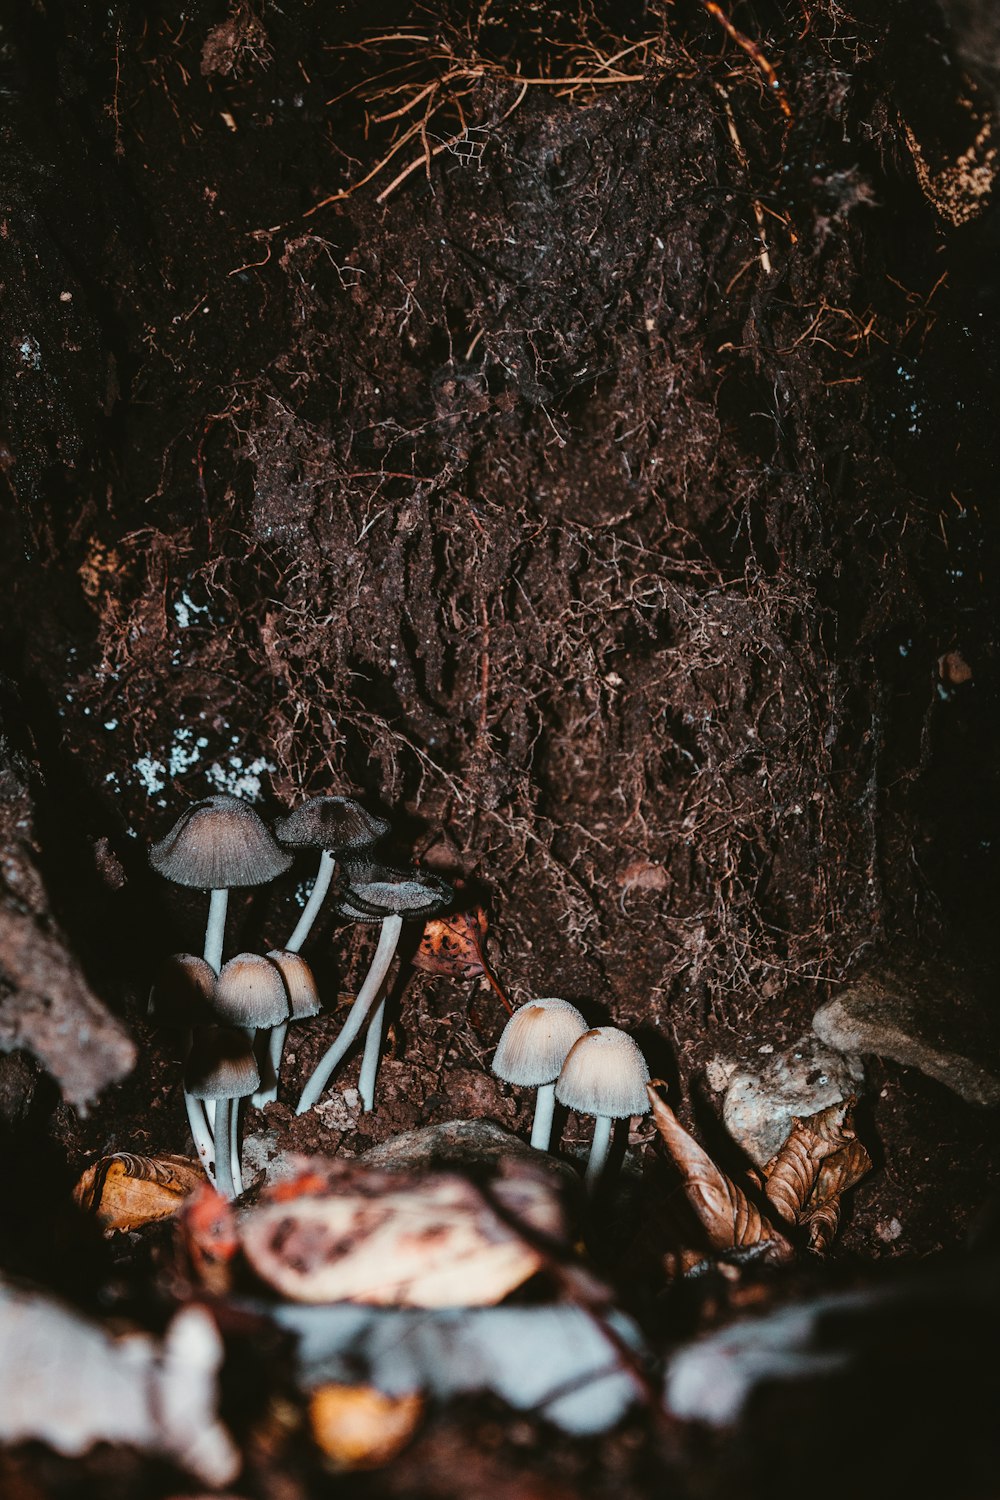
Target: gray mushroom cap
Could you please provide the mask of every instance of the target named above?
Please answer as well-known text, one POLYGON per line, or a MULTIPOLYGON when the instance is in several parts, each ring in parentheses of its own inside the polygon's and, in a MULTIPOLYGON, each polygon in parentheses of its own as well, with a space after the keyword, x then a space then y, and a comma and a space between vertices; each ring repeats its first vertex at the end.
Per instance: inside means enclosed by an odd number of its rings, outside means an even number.
POLYGON ((446 908, 454 899, 454 890, 448 882, 437 876, 416 867, 396 868, 373 861, 345 861, 343 867, 345 879, 335 898, 334 905, 339 914, 355 921, 371 923, 380 922, 390 915, 398 915, 405 919, 425 919, 446 908))
POLYGON ((539 1087, 553 1082, 558 1076, 573 1044, 587 1029, 587 1023, 576 1007, 563 999, 544 998, 528 1002, 517 1009, 507 1022, 492 1062, 492 1073, 505 1081, 521 1087, 539 1087))
POLYGON ((149 859, 152 868, 174 883, 204 890, 217 890, 265 884, 286 871, 292 863, 292 857, 279 847, 267 826, 248 802, 226 794, 219 794, 194 804, 185 811, 164 838, 150 848, 149 859))
POLYGON ((210 1020, 216 975, 210 964, 199 956, 181 953, 169 956, 161 966, 152 984, 149 999, 149 1016, 156 1024, 185 1027, 210 1020))
POLYGON ((260 1085, 259 1072, 250 1039, 244 1031, 230 1027, 203 1027, 194 1032, 192 1046, 185 1065, 184 1079, 186 1091, 195 1098, 213 1100, 240 1098, 253 1093, 260 1085))
POLYGON ((295 848, 314 848, 335 853, 368 847, 389 832, 389 823, 372 814, 351 798, 336 796, 317 796, 306 801, 286 816, 278 819, 274 826, 276 836, 281 843, 295 848))
POLYGON ((586 1031, 574 1044, 567 1056, 555 1086, 555 1099, 570 1109, 594 1116, 621 1118, 647 1113, 651 1107, 646 1090, 650 1075, 644 1055, 633 1039, 618 1028, 605 1026, 586 1031))
POLYGON ((216 983, 213 1003, 214 1013, 230 1025, 258 1029, 267 1029, 290 1019, 290 1002, 282 972, 269 958, 253 953, 241 953, 223 965, 216 983))

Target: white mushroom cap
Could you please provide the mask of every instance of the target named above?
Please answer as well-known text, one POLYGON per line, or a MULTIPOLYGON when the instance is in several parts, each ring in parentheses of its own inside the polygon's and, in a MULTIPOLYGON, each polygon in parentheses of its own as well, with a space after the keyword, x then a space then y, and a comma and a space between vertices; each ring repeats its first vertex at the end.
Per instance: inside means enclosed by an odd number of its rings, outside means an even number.
POLYGON ((261 1029, 270 1028, 289 1019, 290 1001, 281 971, 271 960, 259 954, 242 953, 229 960, 222 968, 216 982, 213 1006, 215 1013, 230 1025, 261 1029))
POLYGON ((289 1012, 288 1019, 295 1020, 305 1019, 319 1014, 321 1010, 320 998, 312 971, 308 964, 298 953, 284 950, 271 950, 266 957, 278 970, 285 986, 289 1012))
POLYGON ((185 1065, 184 1079, 187 1092, 196 1098, 217 1100, 246 1097, 260 1086, 259 1072, 250 1039, 245 1031, 229 1027, 205 1027, 195 1029, 191 1050, 185 1065))
POLYGON ((574 1043, 587 1029, 587 1023, 579 1011, 567 1001, 556 998, 542 998, 523 1004, 509 1019, 496 1050, 492 1065, 494 1074, 505 1081, 523 1087, 537 1087, 551 1083, 557 1078, 567 1055, 574 1043))
POLYGON ((286 871, 292 863, 292 856, 281 849, 260 816, 247 801, 225 794, 219 794, 197 803, 187 809, 164 838, 150 848, 149 859, 154 870, 175 883, 204 890, 217 890, 265 884, 286 871))
POLYGON ((570 1109, 594 1116, 622 1118, 647 1113, 651 1106, 645 1089, 650 1077, 645 1058, 634 1040, 619 1028, 604 1026, 586 1031, 575 1043, 567 1056, 555 1088, 556 1099, 570 1109))

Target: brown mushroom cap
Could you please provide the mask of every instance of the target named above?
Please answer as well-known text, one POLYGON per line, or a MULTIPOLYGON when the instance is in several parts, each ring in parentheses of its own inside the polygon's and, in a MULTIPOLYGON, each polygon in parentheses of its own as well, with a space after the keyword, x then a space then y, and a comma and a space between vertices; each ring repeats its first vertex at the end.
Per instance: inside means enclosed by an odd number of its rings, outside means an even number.
POLYGON ((537 1087, 551 1083, 556 1079, 574 1042, 587 1030, 587 1023, 579 1011, 567 1001, 556 998, 543 998, 526 1003, 516 1010, 508 1021, 496 1050, 492 1064, 494 1074, 505 1081, 523 1087, 537 1087))
POLYGON ((282 973, 274 963, 262 955, 242 952, 223 965, 216 982, 213 1003, 214 1013, 231 1026, 266 1029, 286 1021, 289 1017, 289 999, 282 973))
POLYGON ((280 842, 291 847, 316 848, 334 853, 368 847, 389 832, 389 823, 370 813, 353 799, 337 796, 317 796, 308 800, 286 816, 277 820, 274 826, 276 836, 280 842))
POLYGON ((633 1039, 618 1028, 605 1026, 586 1031, 573 1045, 566 1058, 555 1086, 556 1099, 570 1109, 595 1116, 622 1118, 646 1113, 651 1108, 646 1089, 650 1074, 643 1054, 633 1039))
POLYGON ((225 794, 219 794, 194 804, 184 812, 167 835, 150 849, 149 860, 154 870, 175 883, 204 890, 218 890, 264 884, 287 871, 293 858, 278 846, 266 825, 252 806, 244 800, 225 794))
POLYGON ((195 1098, 213 1100, 240 1098, 253 1093, 260 1085, 259 1072, 250 1039, 244 1031, 231 1027, 204 1027, 195 1029, 191 1048, 185 1065, 184 1078, 186 1091, 195 1098))
POLYGON ((216 981, 215 971, 202 957, 184 953, 172 955, 165 960, 158 972, 150 990, 149 1015, 156 1024, 187 1027, 194 1024, 207 1022, 211 1017, 211 1007, 216 981))
POLYGON ((298 953, 285 950, 272 950, 267 955, 267 959, 278 971, 284 984, 288 1008, 288 1019, 293 1020, 307 1019, 321 1013, 321 1004, 319 994, 311 968, 298 953))

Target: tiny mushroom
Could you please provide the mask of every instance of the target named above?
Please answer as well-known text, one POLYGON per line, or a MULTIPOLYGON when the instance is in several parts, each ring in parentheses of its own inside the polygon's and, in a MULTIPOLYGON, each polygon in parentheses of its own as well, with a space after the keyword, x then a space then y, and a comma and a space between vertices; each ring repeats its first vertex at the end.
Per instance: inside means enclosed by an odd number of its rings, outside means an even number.
POLYGON ((215 1175, 218 1192, 230 1200, 242 1189, 236 1185, 232 1136, 230 1121, 233 1117, 232 1102, 252 1093, 259 1083, 259 1074, 251 1042, 245 1031, 236 1027, 206 1027, 197 1029, 185 1066, 185 1089, 193 1098, 216 1104, 215 1175))
MULTIPOLYGON (((182 1048, 186 1056, 191 1044, 191 1027, 209 1021, 216 979, 216 972, 203 958, 189 954, 175 954, 166 959, 159 970, 150 990, 148 1013, 154 1024, 179 1028, 186 1033, 182 1048)), ((211 1179, 214 1154, 211 1123, 203 1103, 184 1089, 184 1101, 193 1140, 206 1173, 211 1179)))
POLYGON ((289 1021, 311 1018, 320 1013, 321 1005, 317 987, 311 968, 298 952, 283 950, 271 950, 266 958, 278 971, 284 984, 287 998, 287 1018, 272 1027, 268 1033, 266 1050, 257 1052, 262 1076, 261 1087, 253 1094, 251 1102, 260 1108, 277 1099, 278 1074, 289 1021))
MULTIPOLYGON (((296 1112, 301 1114, 313 1106, 358 1034, 381 990, 396 949, 404 920, 424 920, 444 909, 454 898, 453 888, 443 879, 415 867, 400 869, 369 860, 344 862, 347 882, 335 900, 338 912, 353 921, 382 924, 373 960, 341 1032, 320 1061, 303 1090, 296 1112)), ((385 1006, 383 999, 371 1019, 359 1079, 359 1090, 365 1111, 371 1111, 380 1053, 385 1006)))
POLYGON ((203 956, 216 972, 221 968, 229 888, 264 885, 289 869, 293 858, 279 847, 262 819, 247 801, 222 793, 193 804, 181 816, 166 836, 149 850, 150 864, 159 874, 177 884, 211 892, 203 956))
POLYGON ((537 1088, 536 1106, 530 1144, 538 1150, 549 1150, 555 1098, 555 1082, 574 1043, 587 1029, 587 1022, 575 1006, 560 998, 541 998, 529 1002, 518 1008, 508 1021, 494 1055, 492 1070, 496 1076, 516 1086, 537 1088))
POLYGON ((389 823, 370 813, 353 799, 339 796, 315 796, 275 822, 275 834, 280 843, 293 849, 317 849, 321 851, 320 863, 312 890, 294 931, 286 945, 286 952, 298 952, 312 928, 332 880, 338 855, 369 848, 389 831, 389 823))
POLYGON ((586 1031, 570 1049, 555 1086, 555 1099, 570 1109, 596 1117, 593 1141, 586 1172, 586 1183, 591 1193, 596 1190, 608 1156, 613 1121, 646 1113, 651 1108, 646 1089, 650 1074, 643 1054, 632 1038, 618 1028, 603 1026, 586 1031))
MULTIPOLYGON (((214 1013, 228 1026, 243 1028, 253 1038, 255 1031, 266 1031, 288 1019, 289 999, 281 972, 269 959, 258 954, 247 952, 236 956, 223 965, 216 983, 213 1004, 214 1013)), ((217 1103, 214 1131, 217 1150, 228 1131, 232 1176, 238 1193, 241 1189, 239 1141, 239 1098, 234 1096, 232 1102, 217 1103)), ((259 1074, 252 1088, 246 1092, 251 1094, 260 1087, 259 1074)))

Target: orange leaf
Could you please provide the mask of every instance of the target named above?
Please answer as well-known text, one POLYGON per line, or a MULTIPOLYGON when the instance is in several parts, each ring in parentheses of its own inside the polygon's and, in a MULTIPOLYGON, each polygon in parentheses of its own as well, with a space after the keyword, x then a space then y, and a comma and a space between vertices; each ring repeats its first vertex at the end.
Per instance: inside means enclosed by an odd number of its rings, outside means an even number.
POLYGON ((74 1200, 82 1210, 97 1217, 106 1233, 124 1232, 173 1215, 180 1209, 188 1195, 205 1183, 205 1176, 198 1162, 181 1156, 169 1155, 149 1157, 120 1152, 100 1159, 84 1172, 73 1190, 74 1200))
POLYGON ((387 1395, 371 1386, 354 1386, 331 1383, 317 1387, 310 1398, 309 1415, 314 1440, 323 1452, 338 1468, 350 1470, 375 1468, 387 1463, 398 1454, 412 1436, 422 1416, 424 1403, 419 1394, 387 1395))
POLYGON ((426 973, 464 979, 485 977, 508 1011, 512 1014, 512 1008, 486 961, 482 947, 487 931, 487 919, 483 909, 478 907, 473 910, 455 913, 447 917, 431 919, 426 923, 421 941, 413 960, 413 966, 426 973))

